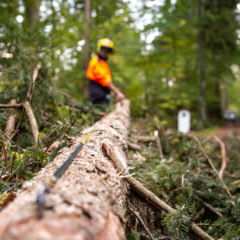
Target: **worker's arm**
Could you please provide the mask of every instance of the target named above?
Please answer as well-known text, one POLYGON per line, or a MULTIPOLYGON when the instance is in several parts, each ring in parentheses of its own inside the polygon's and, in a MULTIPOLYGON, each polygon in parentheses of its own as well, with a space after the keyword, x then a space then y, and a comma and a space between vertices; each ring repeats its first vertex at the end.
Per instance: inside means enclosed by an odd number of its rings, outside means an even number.
POLYGON ((109 87, 109 88, 115 95, 118 101, 121 101, 125 99, 125 98, 124 94, 115 87, 113 83, 110 83, 108 87, 109 87))

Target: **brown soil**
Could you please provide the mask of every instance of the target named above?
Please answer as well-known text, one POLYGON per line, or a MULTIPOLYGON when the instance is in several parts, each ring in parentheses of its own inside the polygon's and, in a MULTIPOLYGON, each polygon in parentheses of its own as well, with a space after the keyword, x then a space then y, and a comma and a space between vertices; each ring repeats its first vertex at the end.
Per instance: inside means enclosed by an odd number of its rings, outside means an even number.
POLYGON ((226 124, 219 129, 216 133, 217 136, 221 138, 225 136, 234 137, 234 136, 240 138, 240 122, 238 121, 234 122, 226 122, 226 124))

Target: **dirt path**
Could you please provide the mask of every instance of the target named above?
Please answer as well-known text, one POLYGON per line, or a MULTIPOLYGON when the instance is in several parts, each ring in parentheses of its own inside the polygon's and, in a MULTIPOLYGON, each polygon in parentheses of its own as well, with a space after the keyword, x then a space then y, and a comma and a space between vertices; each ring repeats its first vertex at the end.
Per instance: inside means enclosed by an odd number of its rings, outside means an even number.
POLYGON ((240 121, 236 121, 238 122, 228 122, 223 126, 216 132, 216 135, 221 138, 225 136, 227 136, 231 137, 235 136, 239 138, 240 138, 240 121))

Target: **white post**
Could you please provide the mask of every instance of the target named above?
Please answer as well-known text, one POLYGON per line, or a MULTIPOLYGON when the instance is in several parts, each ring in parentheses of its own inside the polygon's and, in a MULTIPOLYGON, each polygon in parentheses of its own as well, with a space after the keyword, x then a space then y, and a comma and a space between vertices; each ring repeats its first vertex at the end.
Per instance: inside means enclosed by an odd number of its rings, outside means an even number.
POLYGON ((191 125, 191 116, 189 111, 185 109, 178 111, 178 131, 184 134, 188 133, 190 131, 191 125))

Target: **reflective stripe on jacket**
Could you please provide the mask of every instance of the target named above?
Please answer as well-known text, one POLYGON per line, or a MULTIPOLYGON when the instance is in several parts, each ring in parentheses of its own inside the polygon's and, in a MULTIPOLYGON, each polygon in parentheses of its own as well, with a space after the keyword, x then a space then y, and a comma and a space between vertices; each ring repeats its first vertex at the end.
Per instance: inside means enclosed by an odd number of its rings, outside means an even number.
POLYGON ((97 54, 90 60, 88 67, 86 75, 87 78, 98 83, 99 84, 104 87, 108 87, 109 85, 112 81, 111 72, 109 67, 107 63, 104 59, 100 58, 97 54))

